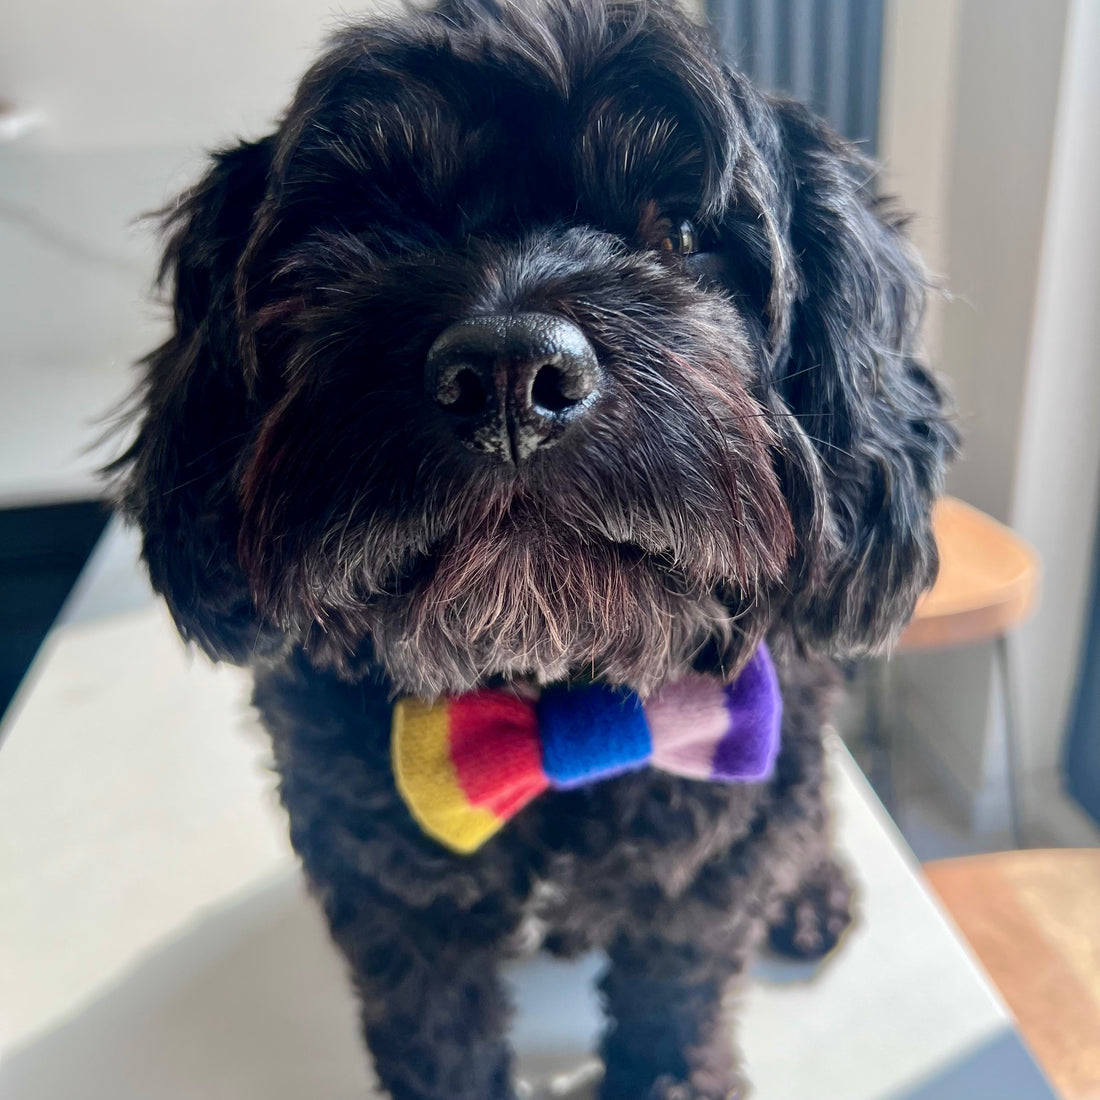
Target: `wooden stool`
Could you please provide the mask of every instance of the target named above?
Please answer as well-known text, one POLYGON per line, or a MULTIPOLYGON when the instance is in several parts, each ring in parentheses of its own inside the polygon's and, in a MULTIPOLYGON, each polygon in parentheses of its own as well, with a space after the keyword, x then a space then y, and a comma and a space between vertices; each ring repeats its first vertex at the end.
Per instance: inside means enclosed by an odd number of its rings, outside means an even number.
POLYGON ((925 874, 1018 1020, 1022 1034, 1037 1059, 1066 1100, 1100 1100, 1100 850, 1032 850, 946 860, 925 864, 925 874))
MULTIPOLYGON (((1020 846, 1020 811, 1017 787, 1018 742, 1006 644, 1007 633, 1027 617, 1035 605, 1039 587, 1040 565, 1036 551, 1015 533, 977 509, 949 496, 939 500, 934 515, 934 527, 940 555, 940 571, 935 585, 919 599, 914 615, 898 644, 899 651, 927 650, 992 640, 998 668, 1004 713, 1006 766, 1010 819, 1014 845, 1020 846)), ((871 699, 868 738, 880 770, 875 782, 888 806, 892 798, 892 779, 888 763, 889 755, 881 720, 886 689, 884 661, 872 665, 871 699)))
POLYGON ((934 529, 940 553, 940 571, 935 585, 919 599, 912 620, 899 641, 900 650, 931 649, 1002 638, 1029 615, 1036 602, 1040 569, 1039 558, 1033 548, 1016 534, 977 509, 949 496, 939 500, 934 513, 934 529))

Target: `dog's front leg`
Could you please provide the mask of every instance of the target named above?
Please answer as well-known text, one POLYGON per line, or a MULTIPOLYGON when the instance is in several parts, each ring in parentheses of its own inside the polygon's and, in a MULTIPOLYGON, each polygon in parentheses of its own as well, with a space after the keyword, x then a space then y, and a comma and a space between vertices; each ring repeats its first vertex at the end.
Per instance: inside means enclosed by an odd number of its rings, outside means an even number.
POLYGON ((831 858, 825 858, 806 874, 793 894, 779 903, 778 915, 772 919, 769 931, 770 945, 775 951, 794 958, 821 959, 835 948, 852 921, 851 902, 852 890, 844 870, 831 858))
POLYGON ((602 1100, 731 1100, 744 1094, 744 1083, 739 1074, 731 1024, 723 1006, 724 999, 744 967, 747 945, 731 941, 717 952, 689 943, 667 943, 652 928, 621 937, 609 950, 610 966, 600 982, 609 1021, 601 1049, 606 1069, 601 1095, 602 1100))
POLYGON ((462 934, 461 915, 408 910, 371 899, 344 913, 328 907, 333 935, 350 962, 361 1003, 363 1029, 379 1081, 395 1100, 507 1100, 512 1096, 510 1050, 504 1038, 511 1007, 498 974, 500 945, 462 934))

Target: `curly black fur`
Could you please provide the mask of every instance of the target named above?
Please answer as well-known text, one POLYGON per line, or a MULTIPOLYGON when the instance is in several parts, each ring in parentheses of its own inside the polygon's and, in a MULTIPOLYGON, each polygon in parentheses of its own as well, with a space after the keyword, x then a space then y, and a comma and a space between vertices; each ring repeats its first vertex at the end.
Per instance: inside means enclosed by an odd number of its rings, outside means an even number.
POLYGON ((147 361, 135 441, 118 465, 123 510, 143 529, 146 561, 183 634, 214 657, 256 665, 256 702, 273 737, 293 841, 352 968, 378 1073, 397 1100, 480 1100, 512 1094, 499 964, 537 929, 553 951, 607 950, 606 1097, 726 1097, 738 1080, 721 1010, 725 993, 761 940, 801 955, 827 951, 847 922, 848 891, 828 854, 821 787, 826 655, 868 652, 889 643, 936 572, 929 511, 955 443, 940 387, 915 354, 926 281, 897 215, 872 193, 867 163, 798 105, 758 95, 665 0, 531 0, 530 5, 447 0, 434 10, 346 28, 309 72, 275 133, 216 155, 207 176, 169 213, 164 276, 173 283, 174 333, 147 361), (395 792, 388 756, 389 702, 395 694, 439 695, 493 682, 597 677, 647 694, 691 667, 731 678, 764 636, 779 654, 786 715, 781 761, 771 782, 717 787, 647 772, 539 800, 473 857, 452 856, 420 833, 395 792), (602 396, 562 442, 517 468, 465 450, 423 387, 425 355, 443 328, 470 317, 528 311, 563 315, 584 332, 600 360, 602 396), (703 248, 689 257, 657 246, 683 218, 694 221, 703 248))

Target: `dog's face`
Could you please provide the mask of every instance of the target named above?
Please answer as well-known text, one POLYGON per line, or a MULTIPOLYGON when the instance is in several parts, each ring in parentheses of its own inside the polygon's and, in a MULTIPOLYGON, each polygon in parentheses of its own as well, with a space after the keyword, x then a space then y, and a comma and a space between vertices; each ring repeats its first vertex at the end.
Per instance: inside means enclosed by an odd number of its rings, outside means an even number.
POLYGON ((214 655, 240 659, 288 639, 338 667, 377 662, 398 690, 424 695, 464 690, 494 678, 596 676, 646 692, 693 666, 733 674, 767 630, 816 646, 854 652, 883 643, 905 620, 936 567, 928 513, 953 441, 936 384, 912 357, 924 290, 921 271, 895 223, 864 190, 864 166, 800 108, 763 99, 721 64, 702 36, 670 6, 564 0, 505 5, 448 0, 434 12, 344 31, 306 77, 281 126, 269 138, 225 152, 175 211, 165 268, 175 281, 175 334, 149 359, 140 432, 125 459, 124 503, 143 528, 149 569, 185 633, 214 655))

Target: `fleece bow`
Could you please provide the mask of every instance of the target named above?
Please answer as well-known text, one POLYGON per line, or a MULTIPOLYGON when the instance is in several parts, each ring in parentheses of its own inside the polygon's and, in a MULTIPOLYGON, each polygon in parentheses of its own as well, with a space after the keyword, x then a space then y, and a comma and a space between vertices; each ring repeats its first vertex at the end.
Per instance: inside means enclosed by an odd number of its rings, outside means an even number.
POLYGON ((648 765, 684 777, 723 782, 758 781, 769 777, 778 751, 782 705, 775 669, 766 646, 761 644, 733 684, 725 685, 711 677, 693 674, 669 685, 644 703, 633 693, 603 685, 551 686, 533 700, 507 690, 485 689, 432 702, 403 698, 394 705, 391 748, 396 784, 410 812, 426 833, 451 850, 467 855, 477 849, 525 805, 548 788, 571 789, 648 765))

